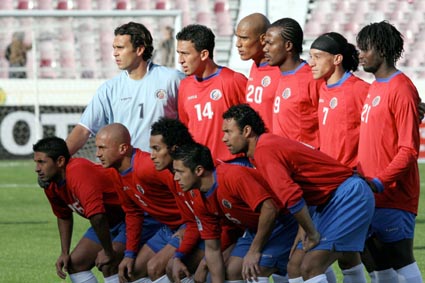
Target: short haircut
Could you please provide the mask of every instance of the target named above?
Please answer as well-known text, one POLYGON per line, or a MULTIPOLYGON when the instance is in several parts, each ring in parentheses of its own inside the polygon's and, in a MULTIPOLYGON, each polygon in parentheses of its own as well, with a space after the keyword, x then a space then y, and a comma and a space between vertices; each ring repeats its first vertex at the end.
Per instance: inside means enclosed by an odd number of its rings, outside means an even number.
POLYGON ((230 107, 222 116, 225 119, 234 119, 236 123, 241 131, 246 126, 251 126, 252 130, 255 134, 260 135, 267 132, 264 122, 259 114, 252 108, 247 104, 239 104, 230 107))
POLYGON ((130 35, 130 40, 134 49, 135 49, 144 45, 145 49, 143 55, 143 59, 146 61, 150 59, 152 56, 154 48, 153 45, 153 40, 150 31, 141 23, 130 22, 120 26, 115 29, 114 34, 115 36, 120 35, 130 35))
POLYGON ((215 36, 211 29, 203 25, 193 24, 194 25, 189 25, 185 27, 179 32, 177 33, 176 38, 179 41, 191 41, 194 45, 195 50, 199 52, 203 50, 208 50, 210 59, 213 59, 213 55, 215 44, 215 36))
POLYGON ((151 129, 151 136, 156 135, 162 135, 162 139, 169 149, 175 146, 181 146, 185 144, 191 144, 195 142, 187 127, 183 123, 177 119, 167 118, 162 116, 159 120, 152 124, 151 129))
POLYGON ((292 42, 295 52, 299 55, 301 54, 303 50, 302 45, 303 47, 303 31, 301 27, 297 21, 291 18, 282 18, 272 23, 269 28, 276 27, 281 29, 281 35, 284 40, 292 42))
POLYGON ((360 50, 367 50, 374 49, 385 57, 388 63, 395 64, 401 57, 404 50, 403 47, 404 42, 402 34, 396 29, 393 25, 386 21, 382 21, 378 23, 372 23, 366 26, 361 29, 357 36, 357 45, 360 50))
POLYGON ((54 137, 48 137, 46 138, 40 139, 37 143, 33 145, 33 151, 36 152, 40 152, 44 153, 50 158, 54 161, 58 161, 56 160, 61 156, 65 157, 65 161, 67 164, 70 158, 71 157, 66 143, 62 138, 54 137))
POLYGON ((179 147, 174 151, 171 155, 174 160, 178 160, 182 161, 184 166, 188 168, 193 172, 194 172, 197 166, 201 166, 210 171, 214 170, 214 164, 211 153, 208 147, 198 143, 191 144, 186 144, 179 147))

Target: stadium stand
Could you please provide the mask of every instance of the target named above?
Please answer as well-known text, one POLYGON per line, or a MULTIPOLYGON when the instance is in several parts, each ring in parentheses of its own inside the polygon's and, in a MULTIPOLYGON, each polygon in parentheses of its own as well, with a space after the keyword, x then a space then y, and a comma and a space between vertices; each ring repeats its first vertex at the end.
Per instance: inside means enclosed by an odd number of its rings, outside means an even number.
MULTIPOLYGON (((423 19, 425 15, 425 1, 417 0, 390 0, 386 1, 370 0, 347 0, 343 1, 331 0, 311 0, 309 6, 309 11, 305 28, 306 47, 308 47, 312 40, 320 34, 331 31, 336 31, 342 33, 350 42, 355 43, 355 36, 362 26, 366 25, 372 22, 387 20, 396 26, 402 33, 405 37, 405 52, 403 57, 398 64, 401 69, 412 78, 424 78, 425 64, 425 56, 418 50, 423 50, 424 45, 425 25, 423 19)), ((367 76, 363 72, 361 76, 367 76)))
MULTIPOLYGON (((86 19, 79 21, 65 19, 60 22, 52 22, 52 19, 36 19, 43 22, 42 32, 37 39, 36 62, 40 68, 38 78, 107 78, 114 74, 116 67, 113 60, 111 48, 113 38, 112 27, 118 24, 110 20, 102 19, 96 23, 91 19, 86 19), (62 25, 69 21, 69 25, 79 26, 75 31, 62 25)), ((240 0, 158 0, 154 1, 144 0, 1 0, 0 5, 0 10, 94 10, 170 10, 182 10, 182 26, 196 22, 211 27, 216 35, 216 61, 220 64, 227 66, 230 54, 234 26, 237 20, 239 4, 240 0)), ((156 43, 161 42, 161 30, 167 26, 173 26, 172 19, 161 19, 159 25, 151 19, 147 19, 144 23, 152 32, 156 43)), ((1 55, 0 62, 0 77, 5 78, 8 73, 6 60, 1 55)), ((0 37, 0 50, 5 50, 11 34, 3 33, 0 37)), ((23 18, 15 20, 9 20, 8 27, 22 27, 23 18)), ((32 60, 28 60, 27 69, 29 75, 32 71, 32 60)), ((5 16, 0 21, 6 21, 5 16)), ((32 56, 31 51, 27 55, 32 56)), ((28 33, 30 39, 31 32, 28 33)))

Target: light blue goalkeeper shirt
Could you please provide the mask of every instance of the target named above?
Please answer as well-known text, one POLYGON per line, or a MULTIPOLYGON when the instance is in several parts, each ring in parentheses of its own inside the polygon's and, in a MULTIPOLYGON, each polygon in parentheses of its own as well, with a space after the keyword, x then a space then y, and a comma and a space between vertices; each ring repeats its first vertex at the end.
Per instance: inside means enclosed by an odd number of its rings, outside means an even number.
POLYGON ((184 78, 184 74, 174 69, 154 64, 150 61, 148 64, 148 71, 141 80, 134 80, 129 77, 127 71, 123 71, 118 75, 102 84, 82 114, 79 124, 86 128, 94 135, 105 125, 113 123, 121 123, 127 127, 130 132, 133 146, 149 152, 149 141, 151 125, 163 116, 171 118, 177 118, 177 96, 180 80, 184 78))

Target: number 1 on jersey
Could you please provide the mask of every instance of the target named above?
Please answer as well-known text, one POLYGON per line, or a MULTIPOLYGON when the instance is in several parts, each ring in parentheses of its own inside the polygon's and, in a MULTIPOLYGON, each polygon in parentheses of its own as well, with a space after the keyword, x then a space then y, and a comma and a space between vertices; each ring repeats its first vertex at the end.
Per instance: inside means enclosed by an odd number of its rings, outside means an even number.
POLYGON ((207 102, 203 108, 203 110, 201 104, 198 104, 194 105, 196 112, 198 121, 202 121, 205 116, 208 119, 212 119, 214 114, 212 110, 211 103, 212 102, 207 102))
POLYGON ((140 119, 143 119, 144 117, 144 107, 143 109, 144 104, 142 103, 138 105, 140 106, 140 112, 139 113, 140 119))

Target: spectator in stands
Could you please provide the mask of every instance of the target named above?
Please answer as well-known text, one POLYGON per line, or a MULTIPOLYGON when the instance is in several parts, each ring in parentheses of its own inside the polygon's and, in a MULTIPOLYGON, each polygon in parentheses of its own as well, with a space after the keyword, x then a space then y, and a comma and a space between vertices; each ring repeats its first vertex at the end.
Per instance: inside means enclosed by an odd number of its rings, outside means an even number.
POLYGON ((130 22, 116 28, 114 33, 113 52, 117 65, 122 71, 119 75, 101 85, 85 110, 78 125, 76 125, 66 140, 71 154, 76 153, 87 141, 91 135, 95 135, 101 127, 111 123, 118 122, 124 124, 130 131, 132 142, 135 146, 149 152, 149 133, 151 124, 163 116, 177 118, 177 91, 180 81, 185 76, 176 70, 154 64, 151 60, 153 49, 153 40, 150 32, 143 24, 130 22))
POLYGON ((422 282, 421 273, 415 260, 413 250, 415 219, 418 209, 420 185, 417 160, 418 156, 420 139, 419 134, 419 118, 417 108, 420 98, 416 88, 408 77, 396 68, 396 63, 403 53, 403 38, 400 32, 390 23, 385 21, 369 24, 361 29, 357 36, 357 45, 360 50, 359 60, 365 71, 371 73, 375 76, 375 80, 371 85, 363 107, 361 118, 360 133, 358 153, 358 170, 374 183, 378 193, 375 194, 376 206, 370 231, 372 236, 366 242, 367 253, 373 261, 365 260, 365 264, 369 272, 375 271, 376 282, 383 283, 391 283, 400 282, 415 283, 422 282))
POLYGON ((269 130, 273 129, 272 125, 273 113, 273 105, 276 89, 278 85, 281 74, 278 66, 270 66, 265 57, 263 49, 265 41, 264 42, 266 31, 270 24, 269 20, 262 14, 258 13, 254 13, 243 18, 238 24, 236 28, 236 45, 241 59, 245 61, 252 59, 253 63, 249 73, 249 77, 246 89, 246 102, 261 115, 265 122, 266 126, 269 130))
POLYGON ((24 42, 24 36, 25 36, 24 32, 14 32, 12 38, 12 42, 7 46, 5 54, 5 58, 9 61, 9 78, 27 78, 26 71, 22 69, 26 66, 27 60, 27 53, 33 46, 24 42))
POLYGON ((95 265, 103 274, 106 283, 118 283, 118 265, 122 258, 125 247, 125 235, 124 212, 118 199, 117 191, 121 185, 118 174, 103 168, 99 165, 83 158, 71 158, 65 140, 54 137, 48 137, 40 140, 33 145, 34 159, 36 166, 35 170, 41 180, 50 182, 48 187, 44 191, 57 218, 61 247, 61 253, 56 262, 57 275, 64 280, 67 272, 70 276, 71 282, 78 283, 93 283, 98 282, 91 270, 95 265), (73 224, 73 212, 90 220, 91 226, 70 253, 73 224))
POLYGON ((161 63, 162 65, 170 67, 175 67, 175 47, 174 34, 174 30, 171 26, 167 26, 163 28, 163 38, 160 44, 159 52, 161 63))
MULTIPOLYGON (((213 155, 214 159, 219 159, 223 161, 235 161, 235 156, 231 154, 221 140, 222 135, 221 126, 221 115, 231 106, 245 101, 245 92, 247 81, 245 76, 226 67, 218 66, 214 61, 213 57, 215 42, 215 36, 212 31, 208 27, 201 25, 187 25, 176 35, 177 45, 178 60, 182 67, 184 73, 189 76, 182 81, 179 90, 178 109, 179 119, 186 125, 193 136, 194 140, 209 147, 213 155)), ((236 158, 238 162, 242 161, 236 158)))

